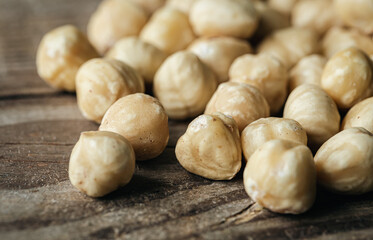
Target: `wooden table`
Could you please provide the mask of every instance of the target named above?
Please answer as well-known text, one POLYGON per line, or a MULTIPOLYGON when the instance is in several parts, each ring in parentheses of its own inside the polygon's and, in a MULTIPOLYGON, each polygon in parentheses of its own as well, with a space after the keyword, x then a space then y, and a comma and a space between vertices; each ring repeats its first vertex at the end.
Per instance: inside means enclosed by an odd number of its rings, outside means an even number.
POLYGON ((373 239, 373 194, 353 197, 339 196, 319 191, 316 204, 308 213, 298 216, 291 216, 275 214, 262 209, 251 201, 244 191, 242 181, 242 171, 233 181, 211 181, 186 172, 177 162, 174 152, 175 143, 186 127, 186 123, 170 122, 171 139, 164 153, 156 159, 146 162, 138 163, 134 177, 129 185, 103 198, 93 199, 85 196, 72 187, 68 179, 68 163, 70 151, 77 140, 81 131, 97 129, 97 125, 84 119, 77 108, 75 95, 58 92, 49 87, 37 76, 35 68, 35 54, 37 46, 43 34, 53 28, 64 24, 71 23, 85 29, 88 18, 97 5, 98 1, 80 0, 0 0, 0 239, 109 239, 113 238, 126 239, 326 239, 373 239))

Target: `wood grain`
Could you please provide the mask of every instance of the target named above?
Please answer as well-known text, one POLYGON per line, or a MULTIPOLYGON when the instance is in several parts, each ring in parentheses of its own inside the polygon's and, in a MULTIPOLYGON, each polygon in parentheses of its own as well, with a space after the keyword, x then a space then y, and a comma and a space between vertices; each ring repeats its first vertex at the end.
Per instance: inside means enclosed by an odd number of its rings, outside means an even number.
POLYGON ((211 181, 189 173, 178 164, 174 151, 177 140, 187 127, 187 122, 178 122, 170 121, 170 141, 164 153, 155 159, 137 164, 135 174, 130 184, 105 197, 97 199, 89 198, 72 187, 68 179, 68 163, 70 152, 81 132, 97 129, 98 125, 83 119, 76 104, 76 95, 59 92, 49 87, 37 76, 35 68, 35 54, 37 46, 43 34, 56 26, 69 23, 74 24, 84 30, 90 14, 98 4, 99 0, 53 0, 0 0, 0 239, 269 239, 373 239, 373 194, 351 197, 335 195, 319 190, 317 200, 313 208, 307 213, 297 216, 291 216, 275 214, 265 210, 250 200, 244 191, 241 171, 233 181, 211 181))

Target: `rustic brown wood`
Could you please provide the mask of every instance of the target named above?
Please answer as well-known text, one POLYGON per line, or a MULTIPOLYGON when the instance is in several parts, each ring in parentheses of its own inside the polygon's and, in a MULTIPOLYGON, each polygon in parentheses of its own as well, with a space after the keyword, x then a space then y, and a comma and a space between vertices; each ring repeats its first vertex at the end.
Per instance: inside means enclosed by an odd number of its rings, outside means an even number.
POLYGON ((38 78, 35 68, 35 51, 43 33, 59 25, 72 23, 84 30, 88 17, 100 1, 80 0, 0 0, 0 239, 197 239, 366 239, 373 238, 373 194, 351 197, 335 195, 319 190, 316 205, 308 212, 298 216, 291 216, 275 214, 263 209, 251 201, 244 191, 242 181, 242 171, 233 181, 211 181, 186 172, 177 162, 174 152, 174 148, 178 137, 186 130, 187 122, 170 122, 170 142, 162 155, 150 161, 138 163, 134 177, 129 185, 105 197, 98 199, 89 198, 72 187, 68 179, 68 161, 70 152, 81 131, 97 130, 97 124, 84 120, 76 105, 75 95, 55 91, 38 78))

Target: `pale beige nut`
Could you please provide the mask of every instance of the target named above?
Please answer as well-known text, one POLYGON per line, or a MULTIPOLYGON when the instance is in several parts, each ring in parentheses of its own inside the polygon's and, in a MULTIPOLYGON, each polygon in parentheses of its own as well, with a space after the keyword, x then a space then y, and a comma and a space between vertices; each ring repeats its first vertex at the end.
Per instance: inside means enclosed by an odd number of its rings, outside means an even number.
POLYGON ((161 102, 169 116, 174 119, 185 119, 197 116, 203 112, 208 102, 214 93, 217 87, 217 81, 216 77, 210 68, 201 61, 197 56, 190 52, 186 51, 182 51, 172 55, 166 59, 157 72, 154 79, 154 94, 161 102))
POLYGON ((257 28, 258 22, 258 16, 251 1, 243 0, 198 0, 193 5, 190 11, 190 21, 196 34, 200 36, 205 36, 209 37, 214 36, 228 36, 240 38, 247 38, 251 36, 257 28))
POLYGON ((315 156, 315 162, 317 170, 317 177, 320 184, 332 191, 345 194, 360 194, 372 191, 373 189, 373 134, 363 128, 351 128, 342 131, 327 141, 319 150, 315 156))
POLYGON ((351 108, 346 115, 342 123, 342 130, 354 127, 362 127, 369 131, 373 134, 373 97, 370 97, 358 103, 351 108))
POLYGON ((355 47, 359 48, 368 54, 373 56, 373 43, 372 38, 366 35, 355 29, 345 29, 338 27, 332 27, 326 34, 322 40, 322 49, 323 53, 327 58, 331 58, 335 54, 340 51, 346 49, 350 47, 355 47))
POLYGON ((156 72, 160 66, 167 57, 167 54, 150 44, 143 41, 137 37, 128 37, 120 40, 112 47, 106 55, 106 57, 116 59, 121 61, 127 64, 132 67, 141 74, 147 84, 151 84, 153 82, 154 76, 156 72))
POLYGON ((243 83, 231 82, 227 82, 219 85, 218 89, 216 91, 209 102, 206 107, 205 114, 212 114, 215 112, 220 112, 226 115, 230 116, 236 121, 238 128, 240 132, 249 124, 257 119, 265 117, 269 117, 270 109, 268 104, 265 98, 262 93, 258 89, 253 86, 243 83))
POLYGON ((312 54, 303 58, 290 70, 289 87, 290 92, 300 85, 303 84, 314 84, 321 87, 321 78, 323 71, 324 67, 327 63, 327 59, 324 56, 316 54, 312 54))
POLYGON ((269 6, 279 12, 285 15, 286 16, 290 15, 292 10, 293 9, 295 5, 299 0, 269 0, 268 3, 269 6))
POLYGON ((343 21, 347 25, 358 29, 368 34, 373 34, 373 0, 334 0, 334 6, 339 16, 343 21))
POLYGON ((249 42, 235 38, 229 37, 216 37, 214 38, 202 38, 198 39, 191 44, 187 49, 195 54, 207 65, 211 68, 218 77, 219 83, 223 82, 228 81, 228 77, 229 69, 234 60, 238 57, 245 54, 253 52, 249 42))
POLYGON ((179 162, 187 171, 206 178, 216 180, 230 180, 238 173, 241 167, 241 159, 242 155, 238 128, 234 120, 226 115, 220 113, 216 113, 211 115, 202 115, 193 120, 189 125, 184 135, 180 137, 176 145, 175 153, 179 162))
POLYGON ((255 86, 262 91, 270 107, 271 113, 277 113, 282 107, 287 97, 288 77, 287 70, 279 60, 269 54, 261 54, 257 55, 247 54, 236 59, 231 66, 229 73, 230 81, 247 83, 255 86))
POLYGON ((152 159, 160 155, 167 145, 169 138, 168 117, 159 101, 156 99, 148 95, 140 93, 136 93, 127 96, 120 99, 111 106, 106 113, 99 128, 100 131, 109 131, 118 133, 128 139, 134 149, 136 156, 136 160, 142 161, 152 159))
POLYGON ((333 6, 333 2, 330 0, 303 0, 297 2, 292 10, 291 14, 292 24, 293 26, 309 28, 315 30, 318 34, 322 35, 331 27, 339 24, 340 21, 337 15, 333 6))
POLYGON ((105 54, 108 49, 115 44, 115 42, 126 36, 137 36, 147 21, 147 13, 138 5, 126 0, 104 0, 90 18, 87 29, 88 37, 90 41, 100 54, 105 54))
POLYGON ((254 1, 254 6, 257 12, 260 17, 259 24, 253 38, 258 39, 262 39, 271 33, 277 30, 285 28, 290 27, 290 18, 285 15, 272 8, 265 2, 258 1, 254 1))
POLYGON ((297 121, 290 119, 270 117, 268 118, 262 118, 253 122, 246 127, 241 134, 241 140, 243 152, 246 161, 248 161, 252 154, 260 147, 265 143, 271 140, 278 139, 282 139, 297 142, 304 145, 307 145, 307 136, 306 132, 303 128, 297 121))
POLYGON ((373 95, 373 64, 369 57, 362 51, 356 48, 352 47, 341 51, 334 55, 326 64, 322 74, 321 83, 322 88, 331 96, 340 109, 349 109, 358 102, 373 95))
POLYGON ((171 54, 184 49, 195 39, 195 36, 186 14, 178 10, 174 9, 170 7, 163 7, 155 12, 149 21, 145 26, 141 32, 140 37, 142 40, 151 44, 162 50, 168 54, 171 54))
POLYGON ((190 10, 192 6, 196 0, 167 0, 166 4, 169 6, 179 10, 185 13, 185 14, 189 14, 190 10))
POLYGON ((290 214, 299 214, 305 212, 313 205, 316 194, 316 169, 311 151, 304 145, 297 142, 280 139, 276 139, 265 143, 255 151, 248 161, 244 171, 244 183, 245 189, 250 198, 262 206, 274 212, 290 214))
POLYGON ((130 143, 123 137, 116 133, 108 132, 91 131, 81 133, 79 140, 74 147, 70 156, 69 169, 69 178, 73 186, 91 197, 101 197, 129 183, 135 171, 135 156, 134 151, 130 143))
POLYGON ((141 9, 144 9, 148 15, 150 15, 156 11, 156 10, 160 8, 165 4, 166 0, 128 0, 130 1, 137 4, 143 8, 141 9))
POLYGON ((339 131, 340 119, 340 115, 337 107, 334 101, 318 86, 309 84, 302 84, 291 92, 285 105, 283 116, 286 118, 295 120, 300 123, 302 127, 306 130, 308 138, 308 144, 312 150, 317 150, 322 144, 339 131))
POLYGON ((41 41, 37 51, 36 61, 37 71, 40 77, 51 86, 58 89, 69 91, 75 91, 75 76, 80 66, 85 62, 93 58, 98 57, 98 54, 88 41, 82 32, 72 25, 64 25, 66 26, 59 27, 47 33, 41 41))
POLYGON ((291 27, 276 31, 263 40, 260 44, 258 50, 259 53, 266 53, 271 54, 280 60, 284 65, 288 69, 294 65, 302 58, 309 55, 319 52, 318 39, 318 35, 315 31, 305 28, 291 27))
POLYGON ((124 63, 116 60, 108 59, 100 59, 92 59, 81 66, 76 76, 76 90, 78 106, 84 117, 95 122, 100 123, 104 115, 111 105, 120 98, 130 94, 145 91, 144 81, 140 75, 135 70, 124 63))

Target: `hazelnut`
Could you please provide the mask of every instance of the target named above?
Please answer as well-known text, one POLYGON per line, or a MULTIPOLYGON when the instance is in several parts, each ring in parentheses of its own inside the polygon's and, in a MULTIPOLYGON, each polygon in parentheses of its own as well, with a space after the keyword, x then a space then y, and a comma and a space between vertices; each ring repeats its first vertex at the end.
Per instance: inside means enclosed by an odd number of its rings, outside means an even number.
POLYGON ((346 115, 342 123, 342 130, 354 127, 362 127, 369 131, 373 134, 373 97, 370 97, 358 103, 351 108, 346 115))
POLYGON ((144 82, 141 76, 132 68, 120 61, 108 59, 92 59, 81 66, 76 77, 76 90, 78 105, 84 117, 95 122, 100 123, 105 113, 112 104, 120 98, 133 93, 140 92, 144 92, 144 82))
POLYGON ((271 140, 278 139, 282 139, 297 142, 304 145, 307 145, 307 136, 306 132, 303 128, 297 121, 290 119, 270 117, 268 118, 262 118, 251 123, 242 131, 241 138, 242 147, 246 162, 256 150, 265 143, 271 140))
POLYGON ((351 128, 342 131, 330 139, 320 148, 315 156, 315 162, 317 170, 317 177, 319 183, 328 189, 339 193, 348 194, 362 194, 373 190, 373 135, 364 128, 351 128))
POLYGON ((196 0, 181 0, 183 1, 177 0, 167 0, 166 5, 179 10, 185 13, 185 14, 189 14, 190 10, 192 6, 196 0))
POLYGON ((300 85, 303 84, 314 84, 321 87, 321 78, 323 70, 327 60, 324 56, 314 54, 305 57, 300 60, 290 71, 289 88, 290 92, 300 85))
POLYGON ((226 115, 219 113, 208 115, 202 115, 193 120, 189 125, 184 135, 177 141, 175 152, 179 162, 187 171, 206 178, 216 180, 230 180, 238 173, 241 167, 241 148, 238 128, 234 120, 226 115))
POLYGON ((367 34, 373 34, 373 0, 358 0, 360 1, 352 0, 334 0, 334 6, 339 16, 343 21, 346 25, 357 28, 367 34))
POLYGON ((281 13, 286 16, 290 15, 290 14, 292 10, 295 5, 299 0, 269 0, 268 3, 269 7, 270 7, 281 13))
POLYGON ((355 29, 345 29, 338 27, 333 27, 327 32, 322 41, 322 45, 323 53, 327 58, 331 58, 335 54, 340 51, 346 49, 350 47, 355 47, 359 48, 368 54, 373 55, 373 43, 372 38, 363 34, 355 29))
POLYGON ((104 0, 99 6, 96 11, 91 17, 88 24, 88 37, 90 41, 100 54, 105 54, 108 49, 115 44, 115 42, 126 36, 137 36, 147 21, 147 13, 138 5, 126 0, 104 0))
POLYGON ((237 124, 240 133, 247 125, 256 120, 263 117, 268 117, 270 112, 269 106, 264 96, 258 89, 253 86, 243 83, 230 82, 226 82, 219 85, 218 89, 216 91, 209 102, 206 107, 205 114, 211 114, 215 112, 220 112, 226 115, 233 117, 237 124))
POLYGON ((330 0, 303 0, 297 2, 292 10, 291 14, 292 24, 293 26, 309 28, 315 30, 318 34, 322 35, 331 27, 339 23, 338 17, 337 17, 333 6, 333 2, 330 0))
POLYGON ((316 150, 327 140, 339 131, 340 117, 337 106, 331 98, 319 86, 308 84, 302 84, 293 90, 289 96, 285 105, 283 117, 295 120, 300 123, 302 127, 306 130, 308 138, 308 144, 312 150, 316 150))
POLYGON ((130 182, 135 170, 135 157, 133 149, 130 143, 123 137, 115 133, 109 132, 90 131, 81 133, 79 140, 74 147, 70 156, 69 169, 69 177, 72 185, 89 196, 94 197, 100 197, 105 195, 130 182))
POLYGON ((154 79, 154 93, 163 105, 167 113, 171 118, 178 119, 184 119, 193 117, 203 112, 208 102, 217 88, 217 81, 215 76, 208 66, 201 62, 197 56, 190 52, 182 51, 172 55, 166 59, 157 72, 154 79))
POLYGON ((228 75, 229 69, 234 60, 238 57, 244 54, 253 52, 249 43, 246 41, 230 37, 216 37, 214 38, 202 38, 198 39, 191 44, 187 49, 195 54, 207 65, 212 69, 218 78, 219 82, 223 82, 228 81, 228 75))
POLYGON ((323 71, 321 82, 322 88, 331 96, 338 106, 339 108, 348 109, 358 102, 368 97, 372 96, 373 90, 373 84, 372 73, 373 71, 372 62, 364 52, 356 48, 352 47, 341 51, 334 55, 327 63, 323 71))
POLYGON ((110 131, 118 133, 128 139, 134 149, 137 160, 146 160, 154 158, 160 155, 167 145, 169 138, 168 117, 159 101, 151 96, 140 93, 136 93, 127 96, 120 99, 111 106, 106 113, 99 128, 100 131, 110 131))
POLYGON ((64 25, 66 26, 59 27, 47 33, 41 41, 37 51, 36 62, 38 74, 43 80, 53 87, 59 89, 69 91, 75 91, 75 76, 80 66, 89 59, 99 56, 82 32, 72 25, 64 25))
POLYGON ((156 72, 165 59, 167 58, 167 54, 150 44, 143 41, 137 37, 128 37, 120 40, 112 47, 106 55, 106 57, 116 59, 121 61, 127 64, 132 67, 139 72, 148 84, 152 83, 156 72))
POLYGON ((265 143, 255 151, 248 161, 244 171, 244 184, 247 194, 256 202, 260 205, 274 212, 290 214, 299 214, 305 212, 313 205, 316 194, 316 169, 311 151, 305 146, 297 142, 280 139, 276 139, 265 143))
POLYGON ((143 8, 148 15, 150 15, 158 9, 162 7, 165 3, 166 0, 129 0, 132 2, 136 4, 137 4, 143 8))
POLYGON ((141 33, 140 36, 142 40, 151 44, 162 50, 168 54, 171 54, 184 49, 196 38, 194 34, 187 15, 180 11, 169 7, 163 7, 155 12, 148 23, 146 24, 141 33))
POLYGON ((209 37, 214 36, 228 36, 240 38, 248 38, 253 34, 257 27, 258 21, 258 17, 254 7, 251 1, 243 0, 198 0, 193 5, 190 11, 190 21, 196 34, 201 36, 205 36, 209 37))
POLYGON ((287 90, 288 76, 286 68, 274 57, 269 54, 261 54, 257 55, 247 54, 236 59, 231 66, 229 71, 230 81, 237 82, 241 82, 253 85, 259 88, 263 93, 269 104, 272 113, 277 113, 282 108, 287 96, 287 90))
POLYGON ((266 53, 271 54, 280 60, 284 65, 288 69, 294 65, 302 58, 313 53, 317 53, 318 49, 318 35, 315 31, 305 28, 291 27, 276 31, 263 40, 260 44, 258 50, 259 53, 266 53))

